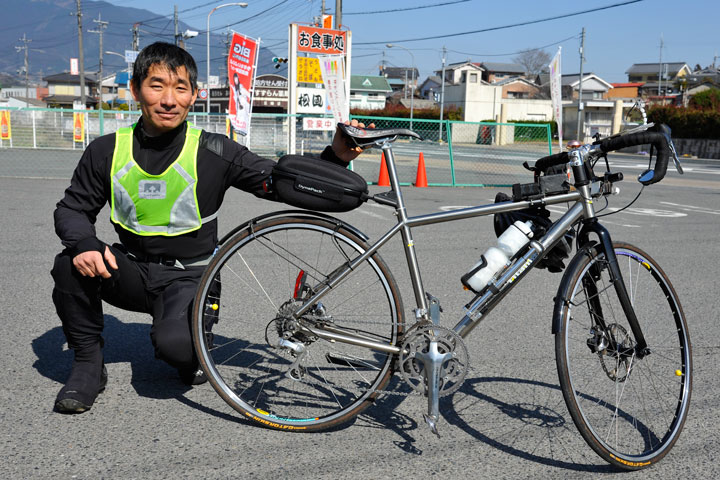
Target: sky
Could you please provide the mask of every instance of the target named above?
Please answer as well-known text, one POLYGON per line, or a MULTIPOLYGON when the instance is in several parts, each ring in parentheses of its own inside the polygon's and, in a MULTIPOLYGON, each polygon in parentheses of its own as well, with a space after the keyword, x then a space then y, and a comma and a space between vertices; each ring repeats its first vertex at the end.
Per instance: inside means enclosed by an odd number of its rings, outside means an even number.
MULTIPOLYGON (((542 47, 551 57, 562 47, 562 73, 578 73, 580 69, 580 37, 584 26, 585 35, 583 72, 592 72, 609 82, 627 82, 627 70, 633 63, 650 63, 665 62, 685 62, 693 69, 697 63, 706 68, 714 62, 720 67, 720 2, 716 0, 689 0, 682 2, 666 0, 555 0, 544 2, 533 0, 496 1, 480 0, 345 0, 342 4, 342 22, 352 33, 352 74, 376 75, 380 64, 399 67, 418 67, 420 82, 441 68, 444 46, 447 64, 466 61, 510 63, 521 50, 542 47), (388 42, 405 48, 386 48, 388 42)), ((288 23, 310 23, 325 3, 327 13, 334 13, 336 0, 248 0, 248 8, 232 6, 219 9, 211 15, 210 30, 219 34, 229 28, 252 37, 261 37, 263 44, 281 56, 287 52, 288 23)), ((178 5, 180 19, 204 34, 210 9, 227 1, 187 0, 105 0, 117 5, 146 9, 158 14, 172 16, 174 5, 178 5)), ((190 53, 204 59, 205 35, 189 41, 190 53)))

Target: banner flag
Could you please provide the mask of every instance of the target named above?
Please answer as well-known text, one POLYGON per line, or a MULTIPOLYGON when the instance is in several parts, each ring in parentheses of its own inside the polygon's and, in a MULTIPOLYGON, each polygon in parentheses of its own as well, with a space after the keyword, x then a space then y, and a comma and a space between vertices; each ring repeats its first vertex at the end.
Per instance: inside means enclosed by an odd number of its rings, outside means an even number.
POLYGON ((73 113, 73 138, 75 142, 79 143, 83 143, 85 138, 85 114, 75 112, 77 113, 73 113))
POLYGON ((2 110, 0 113, 0 139, 5 140, 9 140, 12 138, 11 123, 11 115, 9 110, 2 110))
POLYGON ((558 47, 558 51, 552 60, 549 65, 550 73, 550 83, 551 99, 555 120, 557 124, 559 146, 561 151, 563 151, 563 133, 562 110, 561 87, 561 47, 558 47))
POLYGON ((251 95, 252 85, 254 79, 257 47, 257 41, 251 38, 240 34, 234 33, 228 57, 228 77, 230 85, 230 93, 228 115, 233 129, 242 135, 247 135, 249 131, 252 101, 251 95))
POLYGON ((328 103, 334 117, 336 123, 345 122, 349 120, 349 105, 345 89, 345 74, 344 57, 340 55, 322 55, 318 57, 323 77, 328 103))

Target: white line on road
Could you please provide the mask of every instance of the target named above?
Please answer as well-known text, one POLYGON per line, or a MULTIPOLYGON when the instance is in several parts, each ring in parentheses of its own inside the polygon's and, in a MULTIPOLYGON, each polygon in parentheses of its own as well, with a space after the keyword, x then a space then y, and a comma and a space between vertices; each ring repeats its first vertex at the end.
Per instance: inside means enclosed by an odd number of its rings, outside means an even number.
POLYGON ((673 206, 681 209, 686 211, 702 213, 706 213, 716 215, 720 215, 720 211, 713 210, 708 208, 695 206, 678 204, 670 202, 658 202, 661 204, 673 206))

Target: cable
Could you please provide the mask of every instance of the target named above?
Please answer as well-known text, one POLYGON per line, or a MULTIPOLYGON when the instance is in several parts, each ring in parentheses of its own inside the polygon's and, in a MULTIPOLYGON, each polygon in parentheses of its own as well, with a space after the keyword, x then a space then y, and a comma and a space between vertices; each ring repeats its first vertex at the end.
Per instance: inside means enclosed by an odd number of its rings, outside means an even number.
POLYGON ((488 28, 472 31, 425 37, 412 39, 394 40, 389 40, 370 42, 358 42, 354 45, 365 45, 395 43, 403 43, 427 40, 446 38, 487 32, 528 25, 580 15, 627 5, 644 1, 645 0, 630 0, 623 2, 614 4, 562 15, 523 22, 495 27, 488 28))
POLYGON ((402 8, 387 10, 380 11, 362 12, 343 12, 343 16, 354 15, 367 15, 385 13, 390 13, 431 8, 448 5, 460 3, 465 3, 471 0, 456 0, 452 1, 446 2, 421 6, 402 8))
MULTIPOLYGON (((462 52, 449 49, 446 51, 463 55, 479 56, 486 57, 497 57, 504 56, 517 55, 528 50, 523 50, 515 52, 510 53, 498 54, 488 54, 474 53, 462 52)), ((566 38, 562 40, 538 47, 531 50, 540 50, 556 45, 566 42, 573 39, 579 38, 579 34, 577 34, 566 38)), ((439 48, 435 50, 441 51, 439 48)))

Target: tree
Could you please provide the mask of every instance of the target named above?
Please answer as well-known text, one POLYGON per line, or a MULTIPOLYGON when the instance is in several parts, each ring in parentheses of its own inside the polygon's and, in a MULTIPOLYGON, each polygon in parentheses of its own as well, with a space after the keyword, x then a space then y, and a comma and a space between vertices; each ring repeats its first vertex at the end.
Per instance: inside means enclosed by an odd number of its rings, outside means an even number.
POLYGON ((513 60, 517 64, 522 65, 525 69, 526 76, 533 77, 539 74, 550 63, 551 59, 550 55, 543 50, 536 48, 530 48, 520 52, 513 60))

